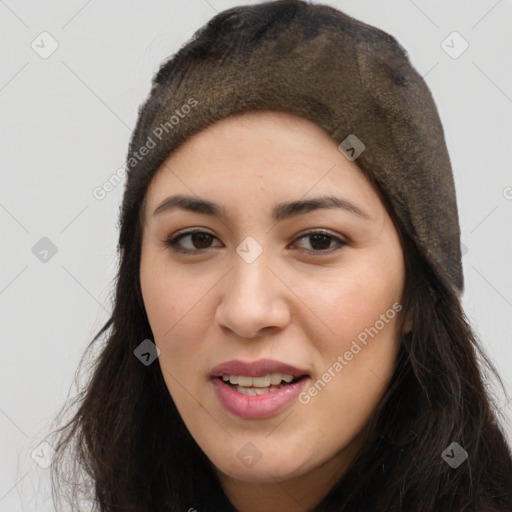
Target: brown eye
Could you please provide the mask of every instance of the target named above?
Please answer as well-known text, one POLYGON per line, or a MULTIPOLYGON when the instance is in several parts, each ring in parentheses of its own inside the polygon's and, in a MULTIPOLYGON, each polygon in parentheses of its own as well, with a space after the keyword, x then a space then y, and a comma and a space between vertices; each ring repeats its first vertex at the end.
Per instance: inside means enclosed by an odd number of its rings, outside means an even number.
POLYGON ((195 233, 191 235, 191 240, 195 247, 199 249, 206 248, 208 247, 211 242, 213 238, 213 236, 207 233, 195 233))
POLYGON ((330 236, 321 234, 316 234, 318 235, 309 235, 309 237, 311 241, 311 246, 316 250, 321 250, 328 249, 330 246, 332 239, 330 236))
POLYGON ((306 249, 311 251, 320 253, 325 252, 332 253, 348 243, 339 238, 327 232, 319 231, 315 232, 311 232, 301 236, 296 240, 309 239, 310 243, 309 244, 312 249, 306 249), (334 248, 337 244, 338 249, 328 250, 334 247, 330 245, 333 241, 336 242, 334 248))
POLYGON ((172 239, 169 239, 166 243, 173 250, 180 252, 194 252, 209 248, 211 243, 216 237, 208 232, 200 231, 190 231, 181 234, 172 239), (179 242, 188 238, 191 241, 185 247, 179 242))

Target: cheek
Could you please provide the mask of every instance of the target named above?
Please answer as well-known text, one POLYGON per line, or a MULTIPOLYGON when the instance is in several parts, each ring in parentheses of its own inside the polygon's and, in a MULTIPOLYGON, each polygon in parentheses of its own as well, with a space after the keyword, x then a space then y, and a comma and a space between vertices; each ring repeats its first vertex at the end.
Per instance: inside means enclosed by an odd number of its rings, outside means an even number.
POLYGON ((196 374, 197 370, 194 354, 195 348, 191 340, 198 337, 194 333, 190 318, 198 318, 200 307, 193 295, 194 291, 190 290, 184 293, 183 278, 178 278, 163 265, 159 265, 154 261, 148 266, 141 262, 141 288, 147 315, 155 343, 160 351, 158 361, 169 392, 180 411, 191 409, 189 394, 183 391, 184 384, 190 392, 193 388, 190 376, 196 374), (195 303, 195 308, 190 310, 195 303))
POLYGON ((193 312, 200 306, 199 302, 202 295, 206 292, 207 286, 203 286, 204 281, 198 281, 173 268, 166 259, 165 254, 152 254, 149 249, 141 258, 140 275, 141 288, 145 309, 155 338, 161 342, 172 339, 173 334, 180 324, 187 321, 187 313, 196 305, 193 312))
POLYGON ((177 311, 176 309, 177 299, 175 291, 176 287, 175 283, 171 284, 163 273, 159 273, 157 269, 147 270, 141 269, 141 288, 144 304, 151 328, 154 335, 157 339, 162 340, 166 334, 176 321, 177 311))
POLYGON ((316 314, 330 330, 330 335, 323 340, 331 340, 334 349, 341 350, 344 344, 350 345, 350 341, 368 328, 377 323, 377 329, 391 333, 394 329, 399 310, 403 284, 402 265, 396 265, 392 268, 378 265, 374 260, 371 264, 360 263, 356 265, 348 266, 328 281, 324 281, 322 285, 310 282, 315 288, 308 290, 304 288, 301 293, 303 297, 308 297, 308 303, 312 305, 312 309, 316 314))
POLYGON ((166 259, 158 257, 142 259, 140 277, 143 300, 155 343, 160 350, 159 361, 170 391, 176 385, 170 375, 175 376, 181 382, 190 380, 192 375, 197 375, 197 356, 200 345, 211 322, 212 314, 208 295, 216 281, 215 276, 200 278, 193 275, 193 270, 186 272, 173 269, 166 259))
POLYGON ((397 327, 401 309, 400 303, 403 284, 403 264, 400 254, 391 252, 377 251, 367 257, 351 261, 339 275, 324 288, 318 287, 314 299, 315 310, 330 330, 329 336, 313 336, 324 372, 319 376, 321 381, 317 387, 320 409, 330 411, 334 405, 337 412, 333 412, 339 424, 344 424, 350 416, 355 424, 362 426, 381 397, 392 374, 399 345, 399 339, 397 327), (328 382, 329 391, 322 392, 324 382, 328 382))
MULTIPOLYGON (((311 407, 319 414, 326 438, 332 435, 332 440, 341 447, 350 442, 353 436, 363 428, 383 395, 392 375, 399 345, 396 329, 400 306, 393 295, 385 289, 378 291, 378 299, 372 293, 355 289, 345 295, 340 293, 335 297, 338 314, 332 313, 329 325, 336 334, 329 337, 316 337, 316 346, 322 362, 318 369, 322 372, 305 392, 311 397, 311 407)), ((304 403, 309 397, 304 396, 304 403)))

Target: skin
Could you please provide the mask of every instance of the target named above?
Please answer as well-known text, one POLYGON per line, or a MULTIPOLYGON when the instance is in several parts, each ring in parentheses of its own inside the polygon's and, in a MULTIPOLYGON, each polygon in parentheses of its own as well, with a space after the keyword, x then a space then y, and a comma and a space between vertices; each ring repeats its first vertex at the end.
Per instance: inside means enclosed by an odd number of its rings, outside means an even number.
POLYGON ((238 418, 224 409, 216 397, 208 375, 215 365, 234 358, 249 361, 270 357, 307 370, 313 384, 342 356, 364 329, 375 324, 402 296, 405 273, 401 239, 377 192, 358 167, 340 152, 335 142, 317 124, 284 112, 248 112, 221 120, 188 139, 161 166, 147 190, 140 270, 142 293, 154 339, 161 352, 158 359, 167 387, 189 431, 217 469, 223 489, 238 511, 249 512, 269 510, 304 511, 317 505, 342 475, 362 444, 363 428, 382 397, 391 376, 401 336, 411 328, 409 317, 401 333, 398 314, 388 322, 306 405, 295 401, 271 418, 252 420, 238 418), (270 215, 275 203, 329 195, 345 198, 368 215, 365 219, 343 209, 320 209, 275 222, 270 215), (179 193, 195 196, 223 205, 230 217, 222 218, 177 208, 153 215, 154 210, 168 196, 179 193), (264 251, 249 264, 235 250, 248 235, 254 238, 264 251), (247 468, 236 454, 250 441, 262 455, 257 463, 247 468), (166 241, 193 227, 213 236, 187 236, 176 242, 190 254, 174 252, 166 241), (330 238, 322 240, 304 236, 306 231, 328 230, 330 238))

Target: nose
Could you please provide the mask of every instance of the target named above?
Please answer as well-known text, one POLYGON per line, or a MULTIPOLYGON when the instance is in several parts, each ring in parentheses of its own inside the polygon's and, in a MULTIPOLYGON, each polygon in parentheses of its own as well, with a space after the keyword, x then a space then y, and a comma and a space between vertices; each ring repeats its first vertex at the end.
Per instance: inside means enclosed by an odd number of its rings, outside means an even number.
POLYGON ((231 331, 241 338, 254 338, 273 328, 282 329, 290 322, 291 316, 287 299, 292 294, 274 270, 269 269, 267 259, 262 256, 252 263, 248 263, 235 254, 234 267, 223 280, 222 298, 217 308, 215 318, 218 325, 231 331))

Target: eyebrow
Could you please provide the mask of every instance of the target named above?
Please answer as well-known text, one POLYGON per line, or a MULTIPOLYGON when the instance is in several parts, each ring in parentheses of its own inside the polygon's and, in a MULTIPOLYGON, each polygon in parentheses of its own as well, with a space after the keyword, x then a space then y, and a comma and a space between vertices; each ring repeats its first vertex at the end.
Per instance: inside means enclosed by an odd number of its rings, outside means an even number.
MULTIPOLYGON (((272 217, 274 221, 279 221, 320 209, 342 209, 359 217, 365 219, 371 218, 366 212, 345 199, 333 196, 321 196, 310 199, 279 203, 272 209, 272 217)), ((201 214, 216 216, 222 218, 228 218, 226 211, 223 207, 211 201, 192 196, 182 195, 181 194, 168 197, 154 210, 153 217, 167 211, 178 208, 201 214)))

